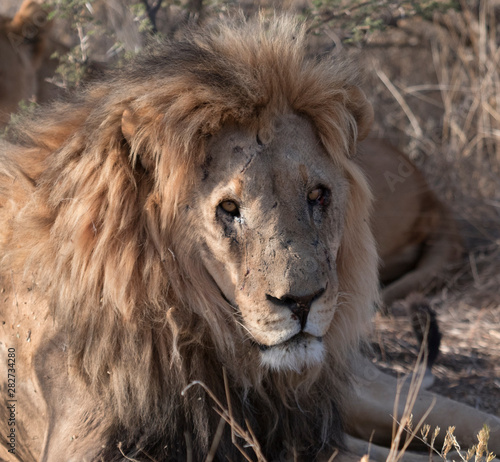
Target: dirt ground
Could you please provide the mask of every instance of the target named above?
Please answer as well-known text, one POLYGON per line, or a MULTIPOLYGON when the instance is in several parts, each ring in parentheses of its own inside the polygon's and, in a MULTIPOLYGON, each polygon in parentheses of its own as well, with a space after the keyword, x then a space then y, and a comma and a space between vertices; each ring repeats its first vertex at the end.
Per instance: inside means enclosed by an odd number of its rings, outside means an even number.
MULTIPOLYGON (((435 382, 430 390, 493 414, 500 415, 500 332, 498 328, 500 321, 500 307, 472 307, 464 303, 453 304, 449 303, 437 308, 437 312, 442 334, 441 352, 433 368, 435 382)), ((407 319, 403 317, 389 317, 378 314, 375 320, 375 329, 372 340, 374 362, 384 370, 395 375, 411 373, 419 348, 417 342, 407 319)))

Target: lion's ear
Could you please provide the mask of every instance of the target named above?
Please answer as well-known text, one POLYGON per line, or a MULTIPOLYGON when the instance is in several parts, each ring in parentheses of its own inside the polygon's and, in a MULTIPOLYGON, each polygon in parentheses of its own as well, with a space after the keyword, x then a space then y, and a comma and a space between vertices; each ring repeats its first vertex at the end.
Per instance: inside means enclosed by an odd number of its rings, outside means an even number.
POLYGON ((370 132, 374 117, 374 112, 372 106, 361 89, 357 86, 353 86, 348 89, 349 96, 348 101, 348 109, 354 117, 356 121, 358 130, 357 140, 358 142, 366 138, 370 132))
POLYGON ((44 55, 49 32, 51 28, 52 24, 49 18, 49 10, 39 1, 25 0, 22 4, 19 10, 9 24, 9 38, 14 46, 23 47, 29 47, 32 58, 33 64, 35 68, 40 66, 44 55))
POLYGON ((121 127, 122 133, 125 139, 130 146, 134 136, 136 132, 137 127, 139 123, 139 119, 138 115, 134 112, 127 108, 123 111, 121 122, 121 127))
MULTIPOLYGON (((134 142, 134 138, 140 126, 143 121, 141 117, 138 113, 127 108, 122 112, 121 125, 121 129, 123 136, 130 148, 132 148, 134 142)), ((151 171, 154 167, 153 163, 154 163, 153 159, 148 156, 139 153, 137 156, 138 159, 146 171, 151 171)))

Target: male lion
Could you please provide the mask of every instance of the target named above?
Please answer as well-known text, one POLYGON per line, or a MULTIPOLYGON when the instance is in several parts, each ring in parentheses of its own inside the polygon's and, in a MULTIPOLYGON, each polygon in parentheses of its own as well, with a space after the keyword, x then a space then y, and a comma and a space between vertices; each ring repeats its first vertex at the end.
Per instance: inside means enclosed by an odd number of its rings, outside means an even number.
MULTIPOLYGON (((346 459, 359 443, 344 437, 345 427, 358 437, 370 436, 373 427, 378 442, 390 440, 395 380, 378 374, 359 354, 377 296, 377 258, 369 224, 370 193, 361 170, 352 160, 357 144, 369 131, 373 111, 356 84, 353 66, 305 58, 304 29, 287 17, 266 21, 219 24, 204 32, 191 31, 177 41, 156 46, 123 70, 96 84, 72 103, 61 103, 20 124, 14 144, 3 144, 0 181, 2 268, 2 364, 9 364, 11 376, 2 375, 4 401, 2 422, 16 420, 12 432, 2 431, 4 457, 27 461, 204 460, 209 452, 218 460, 244 460, 244 456, 272 460, 325 460, 338 448, 346 459), (224 425, 212 397, 228 408, 232 427, 224 425), (251 446, 242 440, 238 425, 247 431, 251 446), (185 389, 194 381, 203 384, 185 389)), ((464 425, 464 439, 489 416, 440 398, 432 423, 464 425)), ((432 401, 432 395, 423 393, 414 410, 420 416, 432 401)), ((494 446, 498 447, 500 421, 490 416, 494 446)))

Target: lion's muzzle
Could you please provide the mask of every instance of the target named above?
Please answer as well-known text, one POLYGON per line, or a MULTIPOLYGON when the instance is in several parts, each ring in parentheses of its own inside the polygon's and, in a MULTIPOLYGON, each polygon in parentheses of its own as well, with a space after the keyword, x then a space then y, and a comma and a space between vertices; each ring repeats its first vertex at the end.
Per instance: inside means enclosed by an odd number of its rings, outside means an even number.
POLYGON ((302 331, 306 325, 307 319, 313 302, 323 295, 326 289, 320 289, 319 291, 305 295, 296 295, 288 294, 280 298, 274 297, 266 293, 266 299, 271 302, 279 306, 283 306, 289 309, 292 313, 292 319, 297 319, 300 323, 302 331))

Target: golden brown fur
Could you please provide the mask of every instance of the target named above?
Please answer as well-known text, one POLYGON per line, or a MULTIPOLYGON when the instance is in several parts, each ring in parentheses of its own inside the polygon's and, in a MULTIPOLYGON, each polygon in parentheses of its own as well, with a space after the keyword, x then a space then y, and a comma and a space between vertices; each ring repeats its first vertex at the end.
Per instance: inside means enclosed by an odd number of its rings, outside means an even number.
MULTIPOLYGON (((243 426, 246 418, 271 461, 285 450, 299 453, 305 461, 342 445, 341 425, 342 401, 347 391, 351 364, 357 356, 358 345, 368 325, 376 292, 376 255, 368 226, 369 192, 362 173, 350 159, 358 139, 367 134, 373 113, 362 93, 352 83, 353 69, 335 62, 305 60, 302 29, 286 18, 271 22, 222 26, 205 33, 189 33, 180 41, 155 47, 126 69, 94 87, 71 104, 59 104, 43 112, 43 119, 24 120, 14 145, 2 148, 1 202, 4 286, 7 293, 2 311, 5 343, 16 345, 25 380, 30 383, 29 363, 35 372, 30 399, 42 401, 42 422, 22 420, 30 406, 25 395, 18 418, 31 438, 37 437, 30 450, 51 461, 82 457, 120 460, 117 444, 131 457, 161 460, 183 460, 190 445, 197 461, 207 452, 219 420, 208 397, 199 388, 181 396, 181 390, 193 380, 201 380, 225 403, 222 369, 227 369, 234 416, 243 426), (337 258, 339 304, 324 342, 328 360, 304 371, 272 371, 258 366, 259 349, 247 341, 247 333, 198 256, 199 223, 189 215, 189 207, 197 200, 197 174, 206 163, 207 139, 229 123, 256 132, 263 141, 272 139, 274 119, 294 113, 311 122, 332 166, 347 179, 345 226, 337 258), (16 340, 27 336, 31 335, 29 344, 16 340), (126 129, 132 113, 133 131, 126 129), (13 303, 21 307, 21 313, 12 309, 13 303), (39 431, 47 420, 44 437, 39 431)), ((226 429, 217 454, 241 458, 226 429)))
MULTIPOLYGON (((205 32, 190 32, 178 42, 159 44, 124 70, 95 85, 71 103, 55 105, 29 120, 20 121, 10 143, 0 143, 1 289, 1 363, 7 364, 7 349, 16 349, 16 424, 14 437, 1 433, 0 458, 27 461, 112 460, 204 460, 221 421, 209 396, 198 386, 181 393, 194 380, 200 380, 227 406, 231 405, 232 417, 246 429, 248 424, 268 460, 324 460, 344 445, 343 422, 353 435, 386 443, 390 439, 396 382, 359 358, 359 352, 377 295, 376 254, 369 226, 370 193, 360 168, 351 160, 358 140, 367 134, 373 113, 362 93, 353 83, 354 68, 330 61, 309 61, 304 57, 303 29, 287 18, 221 26, 205 32), (275 291, 302 285, 304 280, 312 285, 320 281, 329 283, 309 306, 309 320, 294 337, 275 339, 304 315, 305 300, 290 304, 291 297, 305 294, 275 291), (241 200, 241 216, 224 216, 225 229, 216 226, 223 202, 241 200), (320 334, 306 333, 312 315, 320 334), (279 352, 266 364, 261 359, 270 351, 279 352), (316 345, 311 356, 303 352, 309 345, 316 345), (7 452, 15 439, 15 455, 7 452), (327 297, 319 313, 316 306, 327 297)), ((464 442, 487 420, 491 425, 494 451, 500 439, 500 420, 440 398, 429 418, 433 426, 467 422, 464 442)), ((226 425, 217 447, 216 460, 243 460, 226 425)), ((418 420, 436 400, 433 394, 422 392, 413 412, 418 420)), ((6 406, 2 406, 0 420, 7 423, 6 406)), ((257 448, 244 449, 254 460, 257 448)), ((350 450, 356 450, 353 440, 346 440, 350 450)), ((236 434, 236 444, 245 445, 236 434)))

